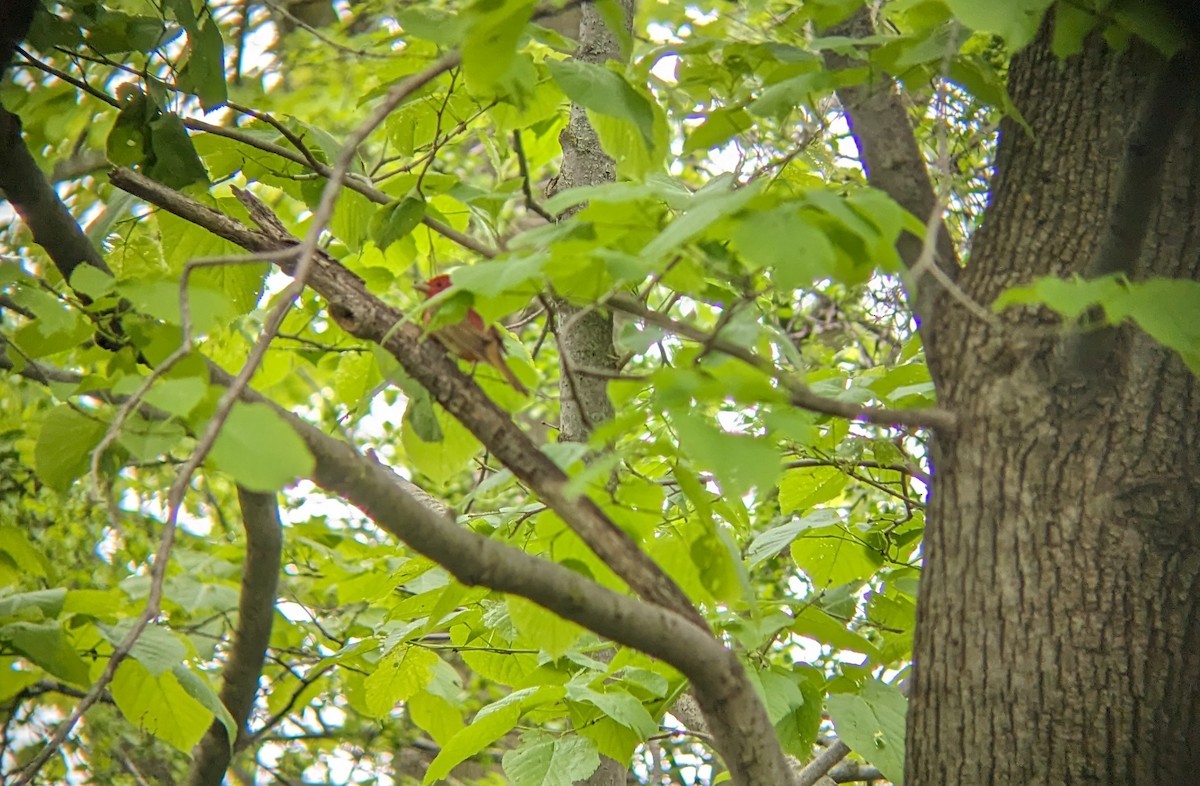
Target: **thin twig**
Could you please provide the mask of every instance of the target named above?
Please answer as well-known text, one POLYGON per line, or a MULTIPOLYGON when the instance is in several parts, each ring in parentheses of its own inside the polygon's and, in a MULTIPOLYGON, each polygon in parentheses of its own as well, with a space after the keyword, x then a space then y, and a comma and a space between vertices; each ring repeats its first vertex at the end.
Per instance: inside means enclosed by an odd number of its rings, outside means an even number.
POLYGON ((916 467, 904 464, 891 464, 868 460, 840 461, 832 459, 800 459, 789 462, 783 466, 787 469, 818 467, 831 467, 840 468, 849 466, 892 471, 909 475, 927 484, 931 483, 931 475, 916 467))
MULTIPOLYGON (((152 579, 145 610, 122 641, 115 648, 101 677, 34 759, 24 769, 14 786, 26 786, 49 758, 61 745, 82 716, 112 680, 117 669, 160 608, 167 563, 173 544, 178 515, 192 476, 210 452, 233 408, 261 363, 270 344, 296 298, 304 289, 320 236, 331 218, 338 193, 360 144, 401 103, 416 90, 460 62, 460 56, 456 50, 444 56, 422 71, 399 83, 390 90, 385 100, 349 137, 340 151, 314 214, 309 231, 300 246, 286 251, 298 254, 292 280, 280 295, 278 305, 271 312, 243 367, 220 398, 215 411, 189 458, 179 470, 168 494, 168 516, 151 571, 152 579)), ((186 315, 187 299, 184 281, 192 265, 188 265, 181 281, 181 307, 186 315)))
POLYGON ((940 409, 890 409, 865 407, 825 397, 815 393, 793 374, 777 367, 770 361, 742 346, 687 323, 678 321, 647 307, 632 297, 621 294, 609 297, 605 302, 608 306, 664 328, 687 339, 711 345, 713 349, 740 360, 778 380, 786 388, 793 405, 816 412, 886 426, 912 426, 946 430, 954 429, 956 420, 953 413, 940 409))
MULTIPOLYGON (((179 509, 193 473, 205 457, 216 437, 215 432, 205 445, 203 439, 190 459, 183 464, 168 494, 168 514, 151 569, 151 581, 144 610, 134 622, 126 636, 115 646, 103 671, 97 681, 64 721, 60 724, 40 752, 23 768, 14 785, 21 786, 31 783, 40 769, 63 743, 87 710, 97 702, 112 681, 119 666, 130 653, 149 624, 160 613, 167 567, 175 538, 179 509)), ((140 404, 150 387, 162 374, 189 354, 192 346, 192 331, 187 284, 192 270, 231 262, 228 258, 194 260, 186 265, 181 276, 179 292, 183 339, 180 346, 157 368, 150 374, 138 389, 122 406, 101 442, 92 453, 91 466, 93 482, 98 484, 100 459, 105 451, 112 445, 129 415, 140 404)), ((111 524, 116 527, 116 502, 106 491, 107 508, 111 524)), ((237 257, 237 263, 244 263, 251 256, 261 259, 262 254, 237 257)))
POLYGON ((122 106, 119 101, 84 81, 76 78, 67 73, 40 61, 21 48, 16 46, 16 51, 26 58, 28 64, 39 70, 56 77, 105 103, 118 109, 122 106))
POLYGON ((517 157, 526 207, 551 223, 555 223, 558 219, 538 203, 533 195, 527 159, 524 151, 520 129, 515 129, 512 135, 514 152, 517 157))

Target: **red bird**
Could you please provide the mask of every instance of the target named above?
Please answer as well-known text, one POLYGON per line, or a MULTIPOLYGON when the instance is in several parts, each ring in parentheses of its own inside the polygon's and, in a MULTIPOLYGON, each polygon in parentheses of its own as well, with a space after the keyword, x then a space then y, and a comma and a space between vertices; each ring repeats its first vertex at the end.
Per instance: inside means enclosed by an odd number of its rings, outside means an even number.
MULTIPOLYGON (((436 328, 431 332, 446 349, 462 359, 475 363, 483 362, 496 368, 514 389, 524 396, 530 393, 516 376, 505 360, 505 352, 502 337, 494 325, 486 326, 481 316, 472 308, 468 308, 465 318, 459 322, 436 328)), ((425 294, 428 300, 452 287, 450 276, 443 274, 435 276, 424 283, 415 284, 415 288, 425 294)), ((424 312, 424 320, 427 324, 432 321, 439 305, 424 312)))

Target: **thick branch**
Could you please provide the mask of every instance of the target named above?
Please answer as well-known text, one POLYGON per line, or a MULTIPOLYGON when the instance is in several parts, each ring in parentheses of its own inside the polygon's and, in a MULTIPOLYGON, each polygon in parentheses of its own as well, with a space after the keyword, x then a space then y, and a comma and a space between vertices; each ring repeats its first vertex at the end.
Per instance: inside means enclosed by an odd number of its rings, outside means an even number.
MULTIPOLYGON (((701 628, 708 628, 684 592, 591 499, 570 493, 567 475, 544 454, 501 408, 485 395, 469 376, 464 375, 436 341, 423 341, 421 328, 404 319, 404 315, 369 292, 362 280, 327 255, 316 254, 307 284, 329 302, 329 313, 349 334, 378 344, 399 361, 408 374, 429 390, 434 399, 469 429, 492 454, 541 497, 608 565, 644 598, 683 615, 701 628)), ((113 184, 253 252, 271 251, 292 242, 250 229, 230 217, 127 169, 117 169, 110 174, 113 184)))
POLYGON ((37 166, 22 139, 19 118, 0 107, 0 189, 29 228, 34 240, 45 249, 64 279, 69 281, 72 273, 79 264, 85 263, 107 272, 109 267, 82 231, 45 176, 37 166))
MULTIPOLYGON (((271 634, 282 551, 282 530, 275 495, 247 491, 239 486, 238 493, 247 546, 243 567, 237 622, 223 676, 220 698, 235 720, 241 735, 256 695, 271 634)), ((230 762, 232 742, 223 723, 215 720, 193 752, 193 761, 184 786, 220 786, 230 762)))
POLYGON ((795 786, 812 786, 829 773, 831 769, 850 753, 850 748, 842 740, 837 740, 802 768, 796 776, 795 786))
MULTIPOLYGON (((570 570, 474 532, 437 513, 404 491, 400 478, 383 465, 362 456, 351 448, 250 390, 243 397, 273 406, 306 442, 315 459, 314 483, 362 509, 376 524, 450 571, 463 584, 484 586, 524 597, 609 639, 664 660, 689 678, 719 749, 738 784, 789 784, 791 775, 763 705, 759 701, 736 654, 724 647, 714 636, 672 611, 614 592, 570 570)), ((227 385, 232 377, 212 366, 213 381, 227 385)))
MULTIPOLYGON (((591 307, 582 308, 555 296, 551 315, 560 356, 560 438, 564 441, 585 442, 595 426, 612 418, 613 409, 607 395, 607 379, 600 375, 582 375, 575 370, 581 367, 617 372, 619 365, 614 348, 612 313, 591 307)), ((567 125, 559 136, 562 153, 560 172, 548 188, 547 196, 569 189, 616 181, 615 162, 604 151, 583 107, 573 103, 567 125)), ((579 45, 574 56, 576 60, 597 64, 620 59, 622 55, 617 35, 607 27, 598 8, 592 3, 585 3, 581 10, 579 45)), ((620 4, 626 25, 625 35, 632 33, 633 0, 623 0, 620 4)), ((559 217, 566 218, 584 207, 578 204, 559 217)))
MULTIPOLYGON (((560 363, 559 402, 559 440, 569 442, 586 442, 597 425, 612 419, 614 410, 607 393, 608 379, 602 375, 582 375, 576 369, 583 367, 616 373, 620 363, 614 348, 614 324, 611 312, 591 307, 582 308, 560 297, 552 296, 542 301, 551 304, 548 316, 558 346, 560 363)), ((567 126, 559 136, 562 154, 560 171, 547 193, 615 181, 615 162, 605 153, 583 107, 573 103, 567 126)), ((574 59, 594 63, 623 59, 616 31, 609 29, 595 3, 585 3, 581 9, 578 44, 574 59)), ((601 756, 600 767, 586 778, 575 782, 579 786, 619 786, 625 783, 628 770, 623 764, 607 756, 601 756)), ((631 36, 635 0, 620 0, 625 37, 631 36)))
MULTIPOLYGON (((870 185, 885 192, 902 207, 924 222, 940 209, 924 158, 917 143, 909 116, 893 79, 885 74, 881 74, 866 84, 838 88, 837 94, 859 151, 859 157, 870 185)), ((864 6, 848 19, 828 30, 829 34, 860 39, 875 35, 869 9, 864 6)), ((952 280, 957 275, 958 263, 953 245, 943 225, 939 227, 934 263, 952 280)), ((898 252, 909 267, 915 267, 921 255, 923 240, 905 232, 896 244, 898 252)), ((850 56, 830 51, 825 56, 827 67, 839 70, 859 67, 863 64, 850 56)), ((925 324, 929 324, 931 305, 930 286, 920 289, 916 311, 925 324)), ((923 282, 915 281, 912 286, 918 286, 923 282)))
MULTIPOLYGON (((736 655, 708 633, 677 614, 609 590, 576 573, 465 529, 411 492, 412 484, 251 389, 243 390, 242 400, 271 406, 301 435, 315 458, 314 482, 327 492, 338 495, 363 510, 379 526, 443 566, 464 583, 485 586, 525 597, 614 641, 641 650, 670 664, 693 682, 693 691, 717 746, 738 784, 790 784, 791 775, 769 720, 736 655)), ((22 372, 31 379, 80 380, 78 375, 42 365, 22 372)), ((208 371, 213 382, 229 386, 234 377, 210 362, 208 371)), ((0 353, 0 368, 12 367, 0 353)))

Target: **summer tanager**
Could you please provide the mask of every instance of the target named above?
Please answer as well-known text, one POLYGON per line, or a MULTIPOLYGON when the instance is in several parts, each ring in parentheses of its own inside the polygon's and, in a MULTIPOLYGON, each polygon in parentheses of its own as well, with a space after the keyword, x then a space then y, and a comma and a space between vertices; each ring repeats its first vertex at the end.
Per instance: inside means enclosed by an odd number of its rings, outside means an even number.
MULTIPOLYGON (((501 335, 494 325, 486 326, 479 313, 472 308, 468 308, 465 318, 459 322, 439 327, 432 331, 433 336, 451 352, 461 358, 474 363, 483 362, 496 368, 514 389, 523 395, 530 394, 505 361, 505 351, 501 335)), ((452 283, 449 275, 442 274, 433 277, 423 284, 419 283, 415 287, 429 299, 450 288, 452 283)), ((424 312, 424 320, 427 324, 433 319, 437 306, 424 312)))

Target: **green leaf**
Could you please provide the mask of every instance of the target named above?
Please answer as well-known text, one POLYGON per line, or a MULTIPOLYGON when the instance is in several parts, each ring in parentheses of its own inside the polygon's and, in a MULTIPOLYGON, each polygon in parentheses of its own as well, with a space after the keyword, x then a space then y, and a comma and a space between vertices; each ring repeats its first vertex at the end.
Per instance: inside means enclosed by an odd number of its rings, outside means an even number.
POLYGON ((0 626, 0 641, 6 642, 10 649, 51 674, 74 685, 87 686, 90 681, 88 665, 79 655, 58 623, 52 621, 43 623, 15 622, 0 626))
POLYGON ((72 271, 70 280, 71 288, 80 294, 85 295, 93 300, 97 300, 111 292, 114 286, 114 280, 111 275, 91 265, 84 264, 78 266, 72 271))
POLYGON ((188 31, 190 55, 184 68, 181 83, 189 91, 197 95, 205 112, 223 105, 227 99, 224 60, 224 46, 219 28, 209 17, 197 29, 188 31))
POLYGON ((88 28, 87 42, 100 54, 115 54, 125 52, 148 52, 168 42, 179 34, 179 29, 165 24, 162 19, 156 17, 126 14, 118 11, 102 10, 96 22, 88 28))
POLYGON ((607 692, 598 691, 579 683, 567 684, 567 699, 578 702, 592 704, 618 723, 634 731, 643 740, 659 732, 659 725, 638 699, 628 693, 618 690, 607 692))
POLYGON ((798 684, 803 700, 801 704, 793 707, 774 724, 779 739, 785 751, 804 760, 811 756, 813 743, 816 739, 822 719, 823 688, 823 681, 815 685, 816 680, 805 679, 801 674, 793 673, 792 677, 798 684))
POLYGON ((467 463, 481 449, 478 440, 458 421, 447 413, 439 406, 434 406, 435 424, 422 424, 422 430, 431 435, 435 432, 432 426, 436 425, 436 432, 441 434, 441 441, 427 442, 415 428, 413 423, 406 421, 401 433, 401 440, 407 456, 415 468, 439 486, 443 486, 464 469, 467 463))
POLYGON ((734 605, 744 598, 752 603, 752 592, 749 588, 747 578, 741 570, 740 555, 736 546, 721 526, 710 519, 706 523, 710 528, 693 539, 689 547, 688 553, 696 567, 702 584, 712 597, 726 604, 734 605))
POLYGON ((117 444, 129 453, 132 458, 138 461, 149 461, 168 453, 176 446, 181 444, 186 437, 186 432, 183 426, 177 422, 149 420, 135 415, 125 423, 118 437, 117 444))
POLYGON ((886 778, 900 784, 904 774, 905 719, 908 703, 896 687, 876 681, 867 682, 860 694, 835 694, 828 697, 827 706, 839 737, 859 755, 878 768, 886 778))
POLYGON ((753 120, 745 110, 738 107, 715 109, 709 113, 703 123, 688 134, 683 147, 683 154, 687 155, 697 151, 707 151, 725 144, 732 138, 751 127, 753 120))
POLYGON ((781 512, 785 515, 795 512, 806 513, 816 505, 829 501, 839 496, 850 480, 846 474, 836 467, 805 467, 787 470, 779 482, 779 499, 781 512))
POLYGON ((1133 283, 1111 303, 1105 306, 1110 320, 1116 322, 1127 318, 1135 321, 1144 331, 1161 344, 1179 353, 1187 365, 1195 374, 1200 375, 1200 282, 1182 279, 1155 278, 1146 281, 1133 283))
POLYGON ((783 118, 798 106, 812 102, 818 97, 830 91, 846 78, 824 70, 816 70, 794 76, 766 88, 759 97, 747 106, 748 112, 760 117, 783 118))
POLYGON ((394 709, 397 704, 406 700, 429 684, 439 657, 427 648, 402 643, 396 646, 381 659, 377 667, 365 680, 367 708, 378 717, 384 717, 394 709))
POLYGON ((604 152, 615 161, 618 176, 622 178, 642 178, 661 172, 669 150, 669 144, 666 119, 656 105, 651 105, 654 114, 653 131, 653 143, 647 147, 639 127, 623 119, 588 110, 588 119, 597 134, 604 152))
POLYGON ((91 451, 97 446, 106 431, 106 425, 82 414, 69 406, 63 405, 50 410, 39 432, 34 452, 36 472, 39 478, 49 487, 60 492, 66 492, 75 480, 83 475, 89 468, 91 451))
POLYGON ((1077 318, 1092 305, 1112 301, 1120 297, 1124 289, 1124 284, 1114 276, 1084 281, 1078 278, 1066 280, 1054 277, 1044 277, 1026 286, 1011 288, 1001 293, 991 307, 998 312, 1009 306, 1023 304, 1043 304, 1071 319, 1077 318))
POLYGON ((310 475, 314 467, 314 459, 302 439, 268 404, 238 402, 234 406, 209 455, 209 459, 218 469, 227 472, 248 489, 264 492, 277 491, 297 478, 310 475))
POLYGON ((585 779, 597 770, 600 764, 600 758, 594 744, 584 737, 572 736, 557 738, 538 735, 532 743, 524 742, 516 749, 506 752, 503 757, 503 768, 512 786, 569 786, 578 781, 585 779))
POLYGON ((202 401, 208 389, 206 380, 196 377, 159 379, 145 395, 144 399, 147 404, 184 418, 202 401))
POLYGON ((418 691, 406 704, 407 714, 417 726, 425 731, 441 746, 445 746, 464 726, 460 713, 459 707, 441 696, 425 691, 418 691))
MULTIPOLYGON (((270 269, 267 263, 253 262, 206 267, 194 270, 189 278, 192 316, 198 330, 208 332, 214 326, 228 325, 238 315, 247 313, 255 307, 262 291, 264 280, 270 269), (216 292, 223 296, 224 301, 213 297, 216 292)), ((157 215, 162 237, 162 253, 167 266, 177 274, 182 273, 186 263, 196 258, 237 256, 245 253, 239 247, 193 223, 164 212, 157 215)), ((170 301, 168 316, 160 317, 177 324, 179 321, 177 292, 170 301)))
POLYGON ((179 664, 172 668, 172 673, 186 693, 212 714, 225 727, 228 740, 232 743, 237 740, 239 730, 237 722, 209 683, 193 672, 185 664, 179 664))
POLYGON ((64 602, 63 610, 68 614, 100 618, 112 617, 125 612, 125 606, 128 596, 117 588, 107 590, 91 589, 74 589, 69 591, 64 602))
POLYGON ((409 397, 403 418, 403 424, 407 430, 411 430, 415 438, 424 443, 441 443, 445 438, 437 419, 435 403, 426 388, 421 388, 409 397))
MULTIPOLYGON (((179 282, 175 280, 157 280, 153 281, 126 281, 119 284, 118 291, 139 309, 156 318, 177 325, 181 324, 182 318, 179 306, 179 282)), ((236 316, 231 302, 222 293, 198 285, 193 281, 187 293, 190 316, 194 335, 207 334, 228 323, 236 316)))
MULTIPOLYGON (((158 625, 150 624, 141 631, 130 652, 131 656, 140 662, 153 677, 157 677, 181 664, 187 653, 185 645, 174 633, 158 625)), ((128 620, 112 625, 98 625, 99 629, 110 643, 116 646, 125 639, 134 624, 134 620, 128 620)))
POLYGON ((1160 51, 1169 60, 1182 48, 1189 45, 1189 31, 1179 23, 1179 15, 1168 6, 1155 3, 1135 2, 1119 2, 1114 4, 1113 15, 1119 24, 1160 51))
POLYGON ((404 32, 416 37, 447 47, 459 45, 472 23, 472 19, 469 15, 436 8, 425 8, 418 6, 402 6, 392 12, 404 32))
POLYGON ((655 147, 654 124, 654 113, 649 99, 637 90, 620 74, 606 67, 576 60, 548 61, 546 65, 554 79, 571 101, 589 110, 630 123, 640 134, 646 150, 651 150, 655 147))
MULTIPOLYGON (((359 251, 366 242, 373 237, 373 228, 380 208, 373 202, 361 194, 351 191, 347 191, 339 196, 335 205, 330 227, 332 233, 352 250, 359 251)), ((379 250, 385 250, 386 246, 381 245, 379 250)))
POLYGON ((1058 2, 1055 7, 1055 19, 1051 47, 1054 54, 1062 60, 1080 53, 1083 49, 1085 39, 1096 27, 1100 21, 1098 15, 1089 9, 1077 6, 1069 2, 1058 2))
POLYGON ((765 531, 756 536, 747 549, 746 558, 752 569, 766 560, 776 556, 791 544, 802 532, 815 527, 825 527, 837 521, 837 514, 831 510, 816 510, 802 518, 794 519, 784 524, 765 531))
POLYGON ((878 648, 864 637, 846 628, 844 623, 834 618, 815 606, 808 606, 796 614, 791 630, 798 635, 809 638, 821 644, 865 654, 876 659, 880 654, 878 648))
POLYGON ((182 25, 184 29, 190 33, 198 29, 198 21, 192 0, 166 0, 165 7, 176 20, 182 25))
POLYGON ((535 253, 528 256, 506 259, 500 262, 483 263, 457 268, 452 275, 454 284, 479 295, 493 297, 510 290, 520 290, 531 295, 541 290, 541 276, 547 262, 547 256, 543 253, 535 253))
POLYGON ((184 689, 173 672, 167 672, 154 677, 138 660, 127 659, 118 667, 110 688, 115 703, 127 720, 136 727, 151 734, 185 753, 190 753, 212 722, 214 715, 184 689))
POLYGON ((864 543, 840 526, 808 530, 791 544, 791 555, 818 590, 864 583, 882 564, 884 555, 864 543))
POLYGON ((723 493, 738 496, 744 494, 754 487, 765 489, 773 486, 781 470, 780 456, 774 445, 766 438, 740 434, 729 434, 711 425, 705 420, 689 413, 675 412, 671 418, 679 437, 681 447, 696 465, 711 470, 721 484, 723 493))
POLYGON ((836 270, 836 254, 833 246, 825 233, 804 219, 802 212, 795 205, 784 205, 772 210, 748 212, 738 223, 733 235, 734 244, 749 264, 750 269, 774 268, 774 281, 780 287, 786 289, 806 288, 819 279, 834 277, 836 270))
POLYGON ((1046 11, 1054 0, 1013 0, 1009 2, 995 2, 991 0, 944 0, 959 21, 976 32, 992 33, 1004 38, 1010 50, 1014 52, 1026 46, 1033 38, 1040 26, 1046 11))
POLYGON ((162 114, 148 122, 146 128, 149 134, 151 157, 147 160, 146 175, 172 188, 179 189, 195 183, 208 183, 208 174, 196 151, 181 118, 174 114, 162 114))
MULTIPOLYGON (((19 527, 0 525, 0 552, 8 555, 24 574, 42 578, 50 577, 51 565, 44 554, 37 548, 24 530, 19 527)), ((0 611, 0 617, 6 616, 0 611)), ((46 590, 50 592, 55 590, 46 590)))
POLYGON ((9 658, 7 663, 0 667, 0 701, 8 702, 16 696, 39 682, 43 677, 43 673, 36 669, 18 669, 16 662, 9 658))
POLYGON ((426 211, 426 203, 423 195, 415 190, 403 198, 378 208, 370 222, 370 238, 380 250, 386 250, 389 245, 407 236, 421 223, 426 211))
POLYGON ((1192 371, 1200 375, 1200 282, 1183 279, 1154 278, 1143 282, 1129 282, 1119 276, 1108 276, 1093 280, 1042 278, 1027 286, 1011 288, 1002 293, 993 304, 994 310, 1021 303, 1043 304, 1073 320, 1092 306, 1101 306, 1109 324, 1118 324, 1130 318, 1157 341, 1178 353, 1192 371))
POLYGON ((537 4, 532 0, 478 0, 471 8, 467 15, 474 17, 462 45, 463 70, 467 84, 472 92, 485 95, 502 92, 510 72, 517 60, 517 46, 537 4))
POLYGON ((106 139, 106 156, 116 166, 132 166, 142 163, 149 149, 147 123, 157 110, 144 93, 130 85, 123 94, 124 102, 115 122, 106 139))
POLYGON ((507 603, 510 617, 523 637, 539 649, 554 658, 562 657, 585 631, 576 624, 564 619, 528 600, 515 596, 507 596, 507 603))
POLYGON ((708 188, 712 190, 702 199, 698 199, 680 216, 673 221, 642 249, 641 258, 648 263, 656 262, 659 258, 699 234, 717 220, 740 209, 765 188, 766 180, 760 180, 740 188, 726 189, 719 185, 710 184, 708 188))
POLYGON ((458 764, 479 752, 514 728, 522 713, 521 700, 532 694, 534 689, 513 692, 507 697, 480 710, 470 724, 465 727, 451 738, 429 765, 422 782, 427 785, 445 777, 458 764))
POLYGON ((794 709, 804 704, 804 697, 797 683, 792 678, 768 669, 760 668, 749 673, 752 680, 756 681, 759 696, 767 710, 770 721, 775 724, 794 709))

